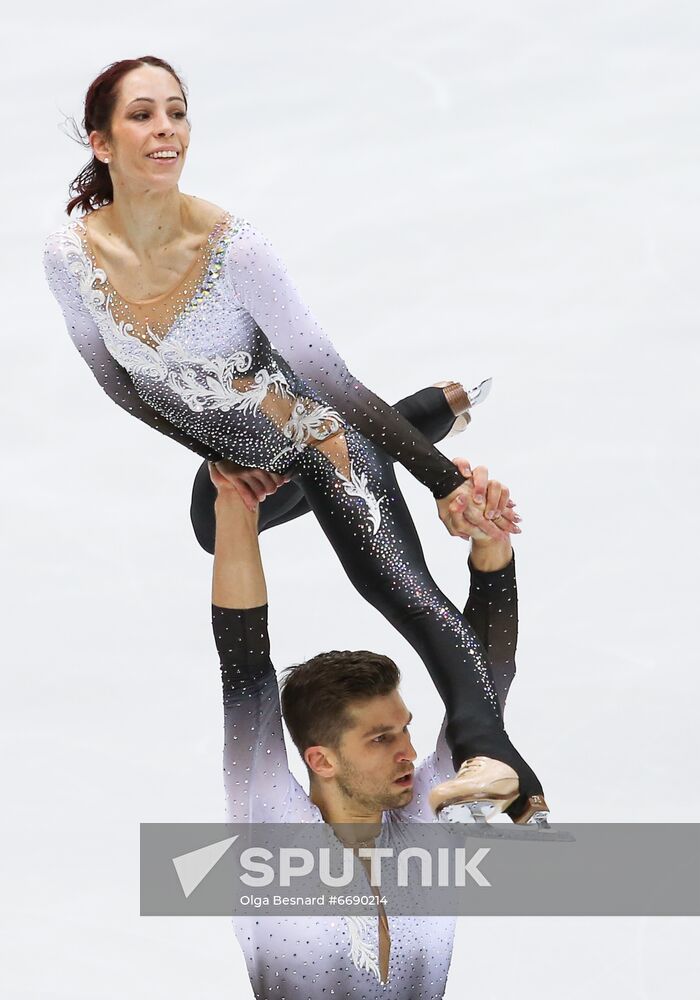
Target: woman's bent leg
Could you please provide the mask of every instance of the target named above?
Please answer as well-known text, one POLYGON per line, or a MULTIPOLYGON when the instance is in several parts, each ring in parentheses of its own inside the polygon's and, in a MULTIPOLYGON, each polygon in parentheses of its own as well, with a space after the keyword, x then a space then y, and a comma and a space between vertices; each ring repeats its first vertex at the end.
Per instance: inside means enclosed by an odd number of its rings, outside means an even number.
MULTIPOLYGON (((394 407, 400 412, 434 444, 449 433, 455 421, 455 415, 443 390, 437 387, 427 387, 397 402, 394 407)), ((190 517, 199 544, 210 554, 214 554, 215 534, 215 521, 214 504, 216 497, 216 490, 210 478, 206 460, 201 465, 195 477, 191 496, 190 517)), ((309 506, 299 486, 293 483, 288 483, 278 489, 276 493, 266 498, 259 506, 259 532, 283 524, 308 512, 309 506)))
POLYGON ((391 460, 353 429, 302 452, 296 478, 354 587, 410 642, 427 667, 445 705, 448 722, 446 734, 456 770, 466 758, 482 754, 513 766, 520 779, 520 797, 543 793, 539 780, 508 739, 486 655, 471 625, 439 589, 426 566, 419 538, 393 472, 391 460))

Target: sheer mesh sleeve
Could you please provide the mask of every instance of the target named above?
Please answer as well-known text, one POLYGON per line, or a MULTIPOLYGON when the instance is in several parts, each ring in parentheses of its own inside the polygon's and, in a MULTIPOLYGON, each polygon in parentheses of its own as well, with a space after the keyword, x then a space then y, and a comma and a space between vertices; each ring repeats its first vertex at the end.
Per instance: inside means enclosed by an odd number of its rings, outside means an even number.
POLYGON ((515 658, 518 635, 518 601, 514 551, 510 563, 500 571, 486 572, 475 569, 469 559, 470 579, 470 591, 464 614, 475 630, 486 651, 501 709, 505 710, 506 698, 516 670, 515 658))
POLYGON ((294 780, 289 770, 283 733, 278 684, 271 660, 267 624, 267 605, 247 610, 226 609, 212 604, 212 626, 220 661, 224 711, 224 782, 226 797, 227 823, 283 822, 293 792, 294 780))
POLYGON ((108 352, 101 335, 81 298, 77 277, 71 273, 65 251, 57 238, 58 234, 53 234, 47 238, 44 248, 43 261, 47 282, 62 311, 68 332, 79 353, 106 394, 120 407, 160 432, 206 459, 217 460, 221 457, 204 444, 182 432, 141 400, 128 374, 108 352))
POLYGON ((431 490, 436 498, 444 497, 464 481, 457 468, 399 413, 354 377, 299 295, 284 266, 263 236, 248 222, 239 231, 228 258, 227 267, 237 299, 293 370, 349 423, 384 450, 431 490))

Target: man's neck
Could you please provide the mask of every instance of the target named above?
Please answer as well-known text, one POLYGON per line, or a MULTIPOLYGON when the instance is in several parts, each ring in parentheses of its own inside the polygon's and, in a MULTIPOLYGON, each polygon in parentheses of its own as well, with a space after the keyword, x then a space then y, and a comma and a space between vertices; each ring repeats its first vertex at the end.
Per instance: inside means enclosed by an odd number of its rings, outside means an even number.
POLYGON ((319 810, 324 820, 341 834, 340 839, 349 846, 355 844, 360 845, 368 841, 373 841, 380 832, 383 815, 383 810, 368 808, 341 793, 334 786, 322 787, 311 781, 309 797, 319 810))

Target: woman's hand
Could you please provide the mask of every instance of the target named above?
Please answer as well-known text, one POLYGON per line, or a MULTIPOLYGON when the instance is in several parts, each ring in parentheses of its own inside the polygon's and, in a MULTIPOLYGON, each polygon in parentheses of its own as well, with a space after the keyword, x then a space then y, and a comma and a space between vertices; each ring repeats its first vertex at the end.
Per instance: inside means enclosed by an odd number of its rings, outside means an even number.
MULTIPOLYGON (((487 466, 479 466, 472 471, 473 501, 485 518, 505 535, 522 532, 519 523, 522 519, 514 510, 516 504, 511 500, 509 488, 498 481, 489 479, 487 466)), ((478 542, 495 540, 493 536, 489 535, 478 527, 471 525, 468 535, 472 540, 478 542)), ((455 459, 455 463, 465 477, 470 464, 463 459, 455 459)))
POLYGON ((247 508, 252 512, 257 508, 258 503, 263 501, 269 495, 273 494, 283 485, 290 481, 291 476, 273 473, 258 469, 254 469, 241 466, 228 460, 208 463, 210 478, 220 493, 226 490, 235 490, 247 508))
POLYGON ((472 470, 468 461, 462 458, 454 458, 454 463, 467 481, 446 497, 437 501, 439 515, 451 535, 477 541, 491 540, 496 541, 508 540, 510 533, 521 533, 517 523, 522 519, 514 512, 515 503, 510 499, 510 490, 498 481, 488 479, 488 469, 483 465, 472 470))

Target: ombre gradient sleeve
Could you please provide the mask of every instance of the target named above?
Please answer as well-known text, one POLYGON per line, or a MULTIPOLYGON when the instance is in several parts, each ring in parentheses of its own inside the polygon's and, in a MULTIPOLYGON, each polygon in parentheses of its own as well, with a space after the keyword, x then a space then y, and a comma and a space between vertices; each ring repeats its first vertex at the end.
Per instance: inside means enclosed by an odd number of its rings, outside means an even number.
POLYGON ((227 262, 228 273, 236 299, 249 314, 294 372, 351 425, 407 469, 438 498, 444 497, 465 481, 456 467, 396 410, 372 392, 353 375, 302 299, 287 271, 267 240, 250 223, 245 222, 239 230, 227 262))
POLYGON ((77 277, 71 272, 65 249, 55 233, 45 241, 43 256, 44 271, 49 288, 60 306, 67 330, 75 347, 98 383, 110 399, 127 412, 161 433, 206 459, 215 461, 222 457, 204 444, 183 432, 141 400, 128 374, 108 352, 98 328, 82 300, 77 277))
POLYGON ((232 823, 283 822, 298 786, 289 769, 283 733, 279 692, 275 670, 271 662, 267 622, 268 605, 246 610, 230 609, 212 605, 212 626, 220 663, 224 712, 224 783, 226 802, 226 821, 232 823))

